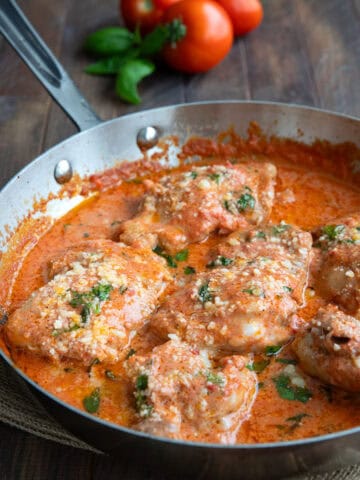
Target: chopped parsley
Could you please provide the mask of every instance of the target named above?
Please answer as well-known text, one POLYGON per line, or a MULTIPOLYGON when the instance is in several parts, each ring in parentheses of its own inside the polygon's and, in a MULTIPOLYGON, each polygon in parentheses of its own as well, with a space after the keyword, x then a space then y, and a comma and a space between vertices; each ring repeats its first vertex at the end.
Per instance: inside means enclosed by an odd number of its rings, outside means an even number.
POLYGON ((189 253, 188 249, 184 249, 175 254, 175 260, 180 261, 186 261, 188 258, 189 253))
POLYGON ((168 266, 172 268, 177 268, 177 264, 173 257, 170 255, 164 252, 164 250, 161 246, 157 245, 152 251, 166 260, 168 266))
POLYGON ((135 396, 136 404, 136 408, 140 416, 145 418, 150 416, 152 411, 153 407, 147 403, 147 397, 144 392, 148 387, 148 375, 142 374, 137 377, 135 384, 136 389, 135 396))
POLYGON ((328 240, 334 240, 345 230, 345 226, 343 225, 327 225, 322 228, 322 233, 327 236, 328 240))
POLYGON ((310 415, 305 413, 301 413, 291 417, 290 417, 285 420, 286 422, 290 422, 291 424, 288 429, 289 432, 291 432, 297 428, 301 425, 302 421, 305 417, 310 417, 310 415))
POLYGON ((274 377, 273 380, 277 391, 280 397, 286 400, 293 401, 298 401, 306 404, 308 400, 312 397, 312 393, 308 389, 304 387, 292 386, 291 381, 289 376, 282 374, 277 377, 274 377))
POLYGON ((191 266, 186 266, 184 269, 184 274, 188 275, 195 274, 196 272, 195 268, 191 266))
POLYGON ((255 236, 255 238, 257 238, 266 239, 266 235, 265 232, 261 231, 258 231, 255 236))
POLYGON ((266 359, 255 362, 251 363, 252 364, 247 364, 246 367, 247 368, 251 371, 253 371, 257 373, 261 373, 270 363, 270 360, 266 359))
POLYGON ((258 287, 251 287, 249 288, 241 290, 243 291, 241 292, 246 293, 250 295, 259 297, 264 298, 265 298, 265 294, 264 294, 263 290, 262 290, 258 287))
POLYGON ((137 377, 135 385, 137 390, 146 390, 148 386, 148 375, 144 374, 142 374, 137 377))
POLYGON ((136 352, 132 347, 127 354, 125 358, 128 359, 136 353, 136 352))
POLYGON ((284 291, 288 293, 292 293, 293 291, 294 290, 290 287, 288 286, 284 286, 282 287, 284 291))
POLYGON ((91 393, 91 394, 83 399, 83 404, 86 411, 93 414, 97 412, 99 408, 100 404, 100 388, 95 388, 91 393))
POLYGON ((295 359, 283 358, 279 358, 275 359, 276 362, 287 365, 297 365, 297 361, 295 359))
POLYGON ((208 268, 214 268, 218 266, 227 266, 231 265, 234 261, 233 259, 225 257, 226 256, 218 256, 216 259, 210 262, 205 266, 208 268))
POLYGON ((212 384, 220 386, 224 386, 225 384, 225 379, 222 375, 212 372, 207 372, 206 377, 207 382, 212 384))
POLYGON ((230 202, 227 200, 225 200, 223 204, 226 210, 232 213, 231 206, 230 202))
POLYGON ((109 299, 111 291, 113 290, 113 285, 100 283, 93 287, 89 292, 82 293, 75 291, 71 291, 72 298, 69 303, 74 308, 78 307, 82 307, 80 312, 81 320, 81 324, 78 328, 87 324, 88 323, 92 312, 98 315, 100 312, 100 302, 103 302, 109 299))
POLYGON ((117 379, 116 378, 115 374, 110 370, 106 370, 105 372, 105 376, 110 379, 113 380, 117 379))
POLYGON ((191 173, 190 171, 190 176, 192 179, 196 179, 198 177, 198 173, 194 171, 192 171, 191 173))
POLYGON ((273 356, 277 354, 282 348, 282 346, 267 346, 265 349, 265 355, 268 356, 273 356))
POLYGON ((209 288, 209 281, 207 281, 207 282, 200 286, 199 290, 198 291, 198 296, 200 300, 203 304, 207 302, 211 302, 213 300, 213 296, 209 288))
POLYGON ((219 185, 221 183, 222 177, 223 175, 220 173, 213 173, 208 175, 210 179, 214 181, 215 183, 219 185))
POLYGON ((124 285, 120 286, 118 289, 119 293, 123 295, 128 289, 129 288, 124 285))
POLYGON ((84 232, 83 235, 84 238, 89 238, 90 236, 91 235, 87 232, 84 232))
POLYGON ((92 367, 101 363, 99 359, 98 358, 94 358, 90 363, 88 369, 87 368, 88 373, 90 373, 92 369, 92 367))
POLYGON ((64 333, 66 333, 78 330, 80 327, 81 329, 81 325, 77 324, 74 324, 68 328, 60 329, 56 329, 52 331, 52 336, 56 337, 64 333))
POLYGON ((273 226, 272 229, 272 233, 275 235, 280 235, 286 231, 290 228, 290 226, 286 224, 278 224, 280 225, 273 226))
POLYGON ((255 199, 252 195, 248 193, 245 193, 240 196, 236 203, 238 211, 242 212, 249 209, 254 209, 255 205, 255 199))

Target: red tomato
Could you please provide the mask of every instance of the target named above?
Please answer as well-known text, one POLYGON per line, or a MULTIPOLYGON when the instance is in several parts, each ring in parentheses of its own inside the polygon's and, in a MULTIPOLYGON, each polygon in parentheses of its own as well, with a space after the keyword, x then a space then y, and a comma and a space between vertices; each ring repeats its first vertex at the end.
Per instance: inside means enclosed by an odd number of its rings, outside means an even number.
POLYGON ((180 0, 153 0, 155 5, 159 8, 160 8, 165 10, 166 9, 171 5, 178 2, 180 0))
POLYGON ((217 0, 218 3, 221 4, 228 13, 232 21, 235 35, 243 35, 258 27, 263 18, 263 8, 260 0, 217 0))
POLYGON ((176 42, 170 43, 164 47, 163 53, 165 60, 172 68, 189 73, 203 72, 209 70, 223 60, 230 50, 232 46, 233 38, 233 30, 231 21, 227 13, 218 3, 213 0, 180 0, 172 5, 164 12, 163 23, 169 23, 176 19, 181 21, 186 28, 186 32, 185 36, 176 42))
POLYGON ((150 31, 161 21, 164 11, 162 8, 158 8, 152 0, 120 0, 120 10, 126 26, 131 30, 134 30, 138 25, 142 33, 146 33, 150 31))

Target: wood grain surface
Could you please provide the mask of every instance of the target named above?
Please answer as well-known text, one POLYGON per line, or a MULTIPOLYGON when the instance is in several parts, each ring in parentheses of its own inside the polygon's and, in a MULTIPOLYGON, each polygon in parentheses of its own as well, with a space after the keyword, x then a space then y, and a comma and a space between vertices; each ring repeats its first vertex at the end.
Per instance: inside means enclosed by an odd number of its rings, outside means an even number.
MULTIPOLYGON (((230 54, 219 66, 206 74, 190 76, 172 72, 163 66, 141 85, 142 105, 128 106, 115 97, 112 79, 87 76, 82 70, 89 60, 81 50, 84 38, 99 27, 119 24, 118 0, 84 0, 80 1, 60 0, 23 0, 19 3, 43 38, 58 57, 86 97, 103 119, 110 119, 130 112, 159 106, 200 100, 237 99, 269 100, 315 106, 360 117, 360 0, 264 0, 265 14, 263 24, 245 38, 237 39, 230 54)), ((46 149, 75 133, 76 129, 49 97, 27 68, 4 40, 0 38, 0 186, 10 179, 18 170, 46 149)), ((144 470, 140 462, 136 465, 52 443, 0 424, 0 480, 57 479, 135 479, 162 480, 161 473, 144 470)))

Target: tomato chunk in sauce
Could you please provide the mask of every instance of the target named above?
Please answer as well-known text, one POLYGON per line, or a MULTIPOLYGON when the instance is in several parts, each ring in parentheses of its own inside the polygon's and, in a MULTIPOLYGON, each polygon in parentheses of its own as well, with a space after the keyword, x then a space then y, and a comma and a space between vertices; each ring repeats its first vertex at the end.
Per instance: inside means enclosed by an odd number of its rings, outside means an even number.
POLYGON ((286 162, 276 152, 227 161, 215 157, 195 165, 186 164, 171 170, 163 168, 132 181, 123 181, 112 184, 103 173, 105 189, 98 180, 98 193, 59 220, 36 243, 23 260, 13 284, 8 318, 1 335, 14 361, 32 379, 65 402, 114 423, 157 435, 185 440, 227 443, 255 443, 293 440, 342 430, 360 425, 360 321, 358 317, 360 236, 360 190, 345 178, 341 180, 314 165, 294 161, 286 162))

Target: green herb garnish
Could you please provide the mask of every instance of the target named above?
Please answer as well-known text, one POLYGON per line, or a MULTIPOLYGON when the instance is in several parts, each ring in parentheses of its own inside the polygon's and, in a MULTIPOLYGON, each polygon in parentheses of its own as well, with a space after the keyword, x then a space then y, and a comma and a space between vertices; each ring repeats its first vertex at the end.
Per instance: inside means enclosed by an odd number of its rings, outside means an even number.
POLYGON ((166 260, 168 266, 172 268, 177 268, 177 264, 172 256, 166 253, 162 247, 158 245, 152 251, 166 260))
POLYGON ((322 228, 322 233, 327 236, 329 240, 334 240, 345 230, 345 226, 343 225, 327 225, 322 228))
POLYGON ((213 173, 208 175, 210 179, 214 181, 215 183, 219 185, 221 182, 222 176, 224 176, 220 173, 213 173))
POLYGON ((255 237, 257 238, 266 239, 266 235, 265 232, 261 231, 260 231, 256 233, 255 237))
POLYGON ((124 285, 123 285, 118 288, 120 289, 118 289, 120 294, 123 295, 128 289, 129 288, 124 285))
POLYGON ((78 324, 74 324, 68 328, 53 330, 52 332, 52 336, 56 337, 64 333, 66 333, 78 330, 80 328, 82 328, 82 326, 78 324))
POLYGON ((186 275, 195 274, 196 272, 195 268, 191 266, 187 266, 184 268, 184 272, 186 275))
POLYGON ((99 408, 100 404, 100 388, 97 388, 91 392, 91 394, 83 399, 83 404, 86 411, 93 414, 97 412, 99 408))
POLYGON ((292 386, 289 376, 282 374, 277 377, 273 378, 273 381, 276 387, 276 389, 280 397, 286 400, 293 401, 298 401, 303 403, 307 403, 307 402, 312 396, 312 394, 307 388, 295 386, 292 386))
POLYGON ((200 300, 203 304, 207 302, 211 302, 213 298, 213 296, 209 288, 209 281, 208 281, 201 286, 200 287, 198 291, 198 295, 200 300))
POLYGON ((294 290, 290 287, 288 286, 284 286, 282 287, 284 291, 288 293, 292 293, 293 291, 294 290))
POLYGON ((295 359, 283 358, 276 358, 275 361, 282 364, 291 365, 297 365, 297 361, 295 359))
POLYGON ((180 261, 186 261, 188 258, 189 253, 188 249, 184 249, 175 254, 175 260, 180 261))
POLYGON ((190 176, 192 179, 196 179, 198 177, 198 173, 194 171, 192 171, 191 173, 190 171, 190 176))
POLYGON ((242 194, 240 198, 236 202, 239 212, 242 212, 249 209, 254 209, 255 205, 255 199, 251 194, 247 193, 243 194, 242 194))
POLYGON ((135 384, 136 390, 135 394, 136 404, 137 410, 140 416, 145 418, 151 415, 153 407, 147 403, 147 397, 144 392, 148 386, 148 375, 142 374, 137 377, 135 384))
POLYGON ((261 373, 270 363, 270 360, 264 359, 266 360, 262 360, 248 364, 245 366, 251 371, 253 371, 257 373, 261 373))
POLYGON ((273 356, 277 354, 282 348, 282 346, 267 346, 265 349, 265 355, 268 356, 273 356))
POLYGON ((246 293, 250 295, 259 297, 264 298, 265 298, 265 295, 263 291, 258 287, 251 287, 249 288, 241 290, 243 291, 241 292, 246 293))
POLYGON ((105 372, 105 376, 110 379, 113 380, 117 379, 116 378, 115 374, 110 370, 106 370, 105 372))
POLYGON ((231 265, 234 261, 233 259, 225 257, 226 256, 218 256, 216 259, 210 262, 206 265, 206 268, 214 268, 218 266, 227 266, 231 265))
POLYGON ((136 352, 132 347, 127 354, 125 358, 128 359, 136 353, 136 352))
POLYGON ((280 235, 286 231, 290 228, 290 225, 284 224, 280 224, 276 226, 273 226, 272 229, 272 233, 275 235, 280 235))
POLYGON ((148 386, 148 375, 144 374, 142 374, 137 377, 135 385, 137 390, 146 390, 148 386))
POLYGON ((210 383, 221 386, 224 386, 225 384, 225 379, 222 375, 212 372, 207 372, 206 377, 207 382, 210 383))
POLYGON ((116 75, 116 92, 121 99, 137 105, 141 100, 138 91, 138 85, 142 79, 154 72, 156 66, 150 59, 160 53, 166 43, 175 44, 186 35, 186 26, 178 19, 174 19, 171 23, 159 25, 143 38, 138 29, 134 32, 122 27, 109 27, 101 29, 87 37, 84 47, 88 52, 98 57, 98 61, 88 66, 85 70, 88 74, 99 75, 116 75))

